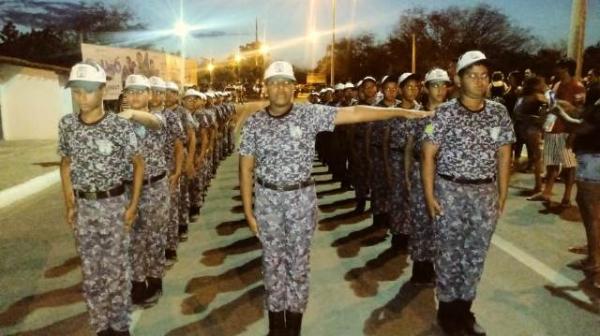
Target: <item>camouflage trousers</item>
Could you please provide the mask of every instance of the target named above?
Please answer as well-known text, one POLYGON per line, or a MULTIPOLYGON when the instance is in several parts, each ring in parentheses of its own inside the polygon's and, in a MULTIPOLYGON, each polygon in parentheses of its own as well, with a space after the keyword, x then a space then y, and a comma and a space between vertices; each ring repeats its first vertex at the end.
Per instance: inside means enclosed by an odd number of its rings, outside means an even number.
POLYGON ((180 191, 179 196, 180 196, 178 204, 179 208, 178 214, 179 218, 179 226, 188 226, 189 222, 190 198, 188 186, 189 186, 189 181, 187 176, 181 176, 179 187, 180 191))
POLYGON ((166 234, 169 220, 170 194, 168 187, 168 180, 166 177, 161 180, 143 187, 142 194, 140 201, 137 219, 133 226, 131 237, 131 258, 133 273, 133 281, 145 281, 146 277, 162 278, 165 270, 165 258, 166 234))
POLYGON ((81 267, 83 275, 83 295, 89 312, 91 326, 96 332, 110 328, 121 331, 129 329, 131 302, 130 296, 131 286, 131 266, 129 258, 130 237, 124 228, 123 214, 128 204, 128 200, 126 194, 115 197, 97 200, 76 199, 77 209, 75 235, 78 250, 81 260, 81 267))
POLYGON ((435 252, 434 245, 434 240, 433 225, 427 211, 424 194, 423 185, 421 180, 420 163, 415 161, 410 174, 411 178, 411 187, 409 199, 410 203, 411 221, 411 233, 409 247, 412 261, 433 261, 435 252))
POLYGON ((292 191, 281 192, 265 188, 257 184, 255 188, 255 201, 254 212, 259 228, 259 238, 262 244, 263 253, 262 260, 264 283, 266 291, 266 305, 269 311, 280 311, 305 312, 309 295, 309 276, 310 266, 309 262, 310 246, 317 220, 317 198, 314 186, 292 191))
POLYGON ((235 136, 234 138, 235 132, 235 125, 231 125, 228 129, 228 139, 229 153, 233 153, 235 150, 235 136))
POLYGON ((388 196, 389 202, 389 218, 390 230, 392 234, 411 234, 411 223, 409 197, 405 179, 404 152, 391 149, 389 154, 390 166, 392 178, 392 185, 388 187, 389 192, 388 196))
POLYGON ((364 140, 360 140, 355 142, 355 154, 352 161, 352 174, 353 184, 355 189, 356 199, 365 199, 369 194, 370 186, 368 170, 368 163, 366 155, 366 149, 364 144, 364 140))
POLYGON ((388 185, 385 176, 385 172, 382 148, 373 146, 370 148, 371 154, 371 177, 370 181, 371 195, 371 204, 373 215, 385 214, 389 212, 388 189, 388 185))
POLYGON ((459 299, 470 301, 475 298, 477 286, 483 273, 484 264, 490 242, 498 220, 498 195, 496 183, 476 185, 470 184, 461 184, 436 177, 436 196, 444 214, 433 221, 436 254, 434 264, 437 276, 437 296, 440 301, 448 302, 459 299))
POLYGON ((178 235, 180 220, 180 205, 181 199, 180 190, 180 181, 176 186, 174 190, 170 190, 170 205, 168 209, 169 215, 169 220, 167 229, 166 244, 166 249, 172 250, 176 250, 179 240, 178 235))

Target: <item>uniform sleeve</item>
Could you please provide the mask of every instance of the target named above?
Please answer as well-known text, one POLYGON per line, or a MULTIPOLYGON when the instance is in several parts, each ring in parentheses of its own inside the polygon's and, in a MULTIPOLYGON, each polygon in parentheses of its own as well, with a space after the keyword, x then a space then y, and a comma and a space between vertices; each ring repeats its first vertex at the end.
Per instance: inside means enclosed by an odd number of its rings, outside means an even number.
POLYGON ((509 116, 507 110, 502 106, 499 113, 501 117, 500 120, 499 130, 496 142, 498 148, 504 145, 514 143, 516 140, 516 138, 512 121, 509 116))
POLYGON ((313 130, 317 133, 325 131, 333 131, 335 127, 335 117, 337 113, 338 109, 337 107, 321 105, 313 104, 307 104, 304 108, 308 109, 307 114, 307 118, 313 130))
POLYGON ((130 123, 126 123, 123 128, 123 139, 122 139, 124 146, 124 153, 126 157, 130 158, 141 153, 139 145, 138 139, 134 131, 133 125, 130 123))
POLYGON ((242 129, 241 140, 239 150, 239 154, 243 156, 255 156, 256 150, 256 128, 254 127, 255 123, 253 122, 254 118, 250 117, 245 123, 242 129))
POLYGON ((167 115, 168 128, 169 136, 173 139, 177 139, 184 140, 184 137, 185 139, 183 127, 180 120, 174 112, 170 111, 169 111, 167 115))
POLYGON ((424 129, 422 138, 422 142, 429 142, 434 144, 438 146, 442 144, 445 136, 448 130, 447 121, 446 123, 444 116, 448 113, 444 113, 444 110, 438 109, 434 117, 433 117, 424 125, 424 129))
POLYGON ((58 127, 58 147, 57 152, 59 156, 63 157, 67 157, 71 156, 71 153, 68 138, 67 123, 66 119, 68 115, 60 120, 58 127))

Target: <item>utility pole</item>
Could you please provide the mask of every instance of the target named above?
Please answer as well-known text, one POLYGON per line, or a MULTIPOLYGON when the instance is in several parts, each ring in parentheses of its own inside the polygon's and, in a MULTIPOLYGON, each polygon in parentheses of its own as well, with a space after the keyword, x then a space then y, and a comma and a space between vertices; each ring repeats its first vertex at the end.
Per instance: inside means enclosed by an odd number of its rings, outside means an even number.
POLYGON ((416 73, 416 35, 414 34, 412 34, 412 64, 411 71, 412 73, 416 73))
POLYGON ((336 18, 336 0, 332 0, 332 7, 333 25, 332 34, 331 55, 331 67, 330 82, 332 86, 335 85, 335 40, 336 18))
POLYGON ((587 0, 572 0, 571 26, 570 29, 569 41, 567 55, 575 60, 577 64, 575 76, 577 79, 581 79, 582 71, 584 48, 586 18, 587 14, 587 0))

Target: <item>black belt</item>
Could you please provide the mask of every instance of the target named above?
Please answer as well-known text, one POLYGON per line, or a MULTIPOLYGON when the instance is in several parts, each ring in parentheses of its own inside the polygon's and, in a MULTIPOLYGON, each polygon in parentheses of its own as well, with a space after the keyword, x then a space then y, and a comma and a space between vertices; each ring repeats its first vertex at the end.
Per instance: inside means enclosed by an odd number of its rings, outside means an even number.
POLYGON ((439 174, 437 175, 446 180, 461 184, 472 184, 476 185, 481 184, 487 184, 491 183, 495 181, 495 176, 494 178, 478 179, 469 179, 462 177, 456 177, 448 175, 437 173, 439 174))
POLYGON ((257 183, 262 186, 269 189, 280 191, 287 191, 298 190, 315 184, 314 180, 311 179, 304 181, 296 183, 288 184, 276 184, 270 183, 265 181, 260 178, 257 178, 257 183))
POLYGON ((125 192, 125 188, 123 184, 106 191, 89 192, 78 190, 74 190, 75 195, 77 198, 81 198, 89 200, 105 199, 106 198, 120 196, 125 192))
MULTIPOLYGON (((166 172, 164 172, 160 174, 149 178, 150 179, 144 179, 142 185, 145 185, 154 183, 161 180, 166 176, 166 172)), ((124 181, 128 184, 133 184, 133 181, 124 181)))

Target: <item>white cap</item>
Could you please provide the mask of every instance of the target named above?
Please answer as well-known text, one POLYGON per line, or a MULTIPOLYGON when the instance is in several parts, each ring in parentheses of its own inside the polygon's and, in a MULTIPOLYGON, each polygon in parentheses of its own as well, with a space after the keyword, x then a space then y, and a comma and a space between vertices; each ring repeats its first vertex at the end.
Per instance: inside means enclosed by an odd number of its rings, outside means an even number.
POLYGON ((275 77, 279 77, 291 80, 296 81, 292 65, 290 63, 282 61, 276 61, 271 63, 265 71, 264 76, 264 80, 266 81, 271 78, 275 77))
POLYGON ((355 88, 354 84, 350 82, 348 82, 344 85, 344 89, 348 89, 355 88))
POLYGON ((183 97, 188 97, 193 96, 201 98, 201 93, 198 91, 194 89, 187 89, 183 97))
POLYGON ((70 72, 69 79, 65 87, 82 86, 92 88, 96 88, 101 85, 106 83, 106 74, 103 68, 97 64, 87 63, 78 63, 72 67, 70 72))
POLYGON ((175 91, 179 92, 179 88, 177 84, 175 82, 169 81, 167 82, 166 83, 166 89, 169 90, 175 91))
POLYGON ((161 90, 163 91, 167 88, 166 84, 162 78, 155 76, 153 76, 149 78, 149 82, 152 89, 161 90))
POLYGON ((336 90, 332 89, 334 88, 329 87, 325 88, 326 91, 330 91, 333 92, 336 90))
POLYGON ((375 82, 373 83, 377 84, 377 80, 373 77, 371 76, 367 76, 365 77, 364 77, 362 81, 363 83, 369 80, 375 82))
POLYGON ((475 63, 482 61, 486 61, 487 59, 485 55, 481 51, 475 50, 471 50, 473 51, 468 51, 459 57, 456 68, 456 72, 458 73, 459 72, 463 69, 475 63))
POLYGON ((398 80, 398 84, 401 85, 403 82, 412 77, 416 77, 416 75, 415 73, 405 72, 400 76, 398 80))
POLYGON ((439 68, 434 68, 429 71, 425 76, 425 80, 423 81, 426 83, 434 81, 437 82, 441 82, 439 81, 446 82, 451 82, 447 72, 446 71, 439 68))
POLYGON ((199 92, 200 96, 199 97, 203 100, 207 100, 207 95, 201 92, 199 92))
POLYGON ((319 93, 320 94, 322 94, 326 92, 327 90, 324 88, 320 90, 319 93))
POLYGON ((150 83, 147 77, 137 74, 132 74, 127 77, 125 83, 125 89, 133 88, 144 89, 150 89, 150 83))
MULTIPOLYGON (((318 92, 314 91, 310 92, 311 97, 313 95, 314 95, 318 96, 320 94, 318 92)), ((323 91, 322 89, 321 91, 323 91)))
POLYGON ((334 87, 334 88, 336 91, 339 90, 343 90, 345 87, 346 86, 342 83, 337 83, 334 87))
POLYGON ((206 91, 205 96, 211 98, 215 98, 215 96, 214 92, 210 91, 208 92, 207 93, 206 91))
POLYGON ((359 80, 356 86, 358 87, 362 86, 363 82, 363 80, 359 80))

